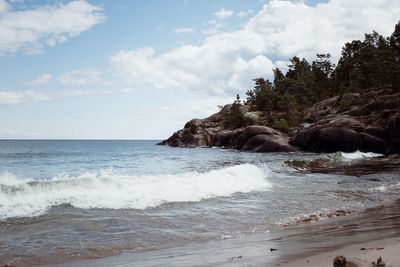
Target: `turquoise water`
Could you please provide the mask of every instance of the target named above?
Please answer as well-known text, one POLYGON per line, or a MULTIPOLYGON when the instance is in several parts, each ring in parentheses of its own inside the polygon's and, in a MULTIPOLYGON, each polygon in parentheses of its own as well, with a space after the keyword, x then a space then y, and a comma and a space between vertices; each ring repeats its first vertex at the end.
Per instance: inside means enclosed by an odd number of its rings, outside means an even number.
POLYGON ((27 265, 67 261, 78 258, 103 257, 126 251, 140 252, 180 246, 185 244, 224 239, 280 231, 281 227, 311 214, 327 213, 339 209, 360 210, 386 200, 395 199, 400 191, 400 183, 397 171, 383 171, 357 177, 342 174, 326 173, 311 173, 292 168, 288 162, 293 160, 309 162, 317 160, 351 163, 368 160, 375 155, 358 153, 342 154, 271 153, 267 154, 241 153, 230 150, 207 148, 186 149, 157 146, 155 141, 25 141, 3 140, 0 144, 0 252, 0 263, 17 263, 27 265))

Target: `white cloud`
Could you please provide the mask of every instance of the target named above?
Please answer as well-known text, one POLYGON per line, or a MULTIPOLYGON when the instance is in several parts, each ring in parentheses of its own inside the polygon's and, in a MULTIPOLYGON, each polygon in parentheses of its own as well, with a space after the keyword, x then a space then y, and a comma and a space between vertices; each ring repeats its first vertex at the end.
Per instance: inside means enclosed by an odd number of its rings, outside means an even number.
POLYGON ((234 15, 234 11, 230 10, 227 10, 223 8, 222 8, 213 14, 215 15, 215 16, 220 19, 225 19, 230 17, 234 15))
POLYGON ((44 74, 43 74, 39 76, 34 80, 27 83, 27 84, 36 85, 40 85, 45 84, 51 81, 52 79, 52 75, 48 73, 44 74))
POLYGON ((220 32, 220 31, 224 26, 223 24, 218 22, 214 20, 211 20, 206 23, 209 27, 201 32, 205 35, 214 35, 220 32))
POLYGON ((198 97, 194 100, 185 101, 185 103, 177 105, 163 106, 156 112, 168 118, 174 118, 176 122, 176 127, 181 127, 189 120, 193 118, 203 118, 219 111, 218 106, 233 102, 233 97, 222 97, 216 96, 212 97, 208 96, 201 96, 203 97, 198 97))
POLYGON ((8 3, 4 0, 0 0, 0 15, 8 11, 8 3))
POLYGON ((182 27, 184 28, 178 28, 173 31, 178 34, 190 33, 194 33, 196 31, 192 28, 182 27))
POLYGON ((322 3, 312 7, 301 2, 281 1, 272 1, 264 7, 262 11, 252 19, 245 28, 265 37, 265 51, 269 53, 274 53, 286 57, 290 57, 296 55, 308 57, 312 57, 317 52, 323 53, 328 52, 332 53, 336 58, 340 55, 340 51, 345 42, 355 39, 363 38, 364 33, 376 30, 385 35, 390 34, 393 30, 395 24, 399 18, 398 15, 400 11, 400 2, 388 0, 375 0, 371 1, 355 0, 350 1, 346 0, 332 0, 327 3, 322 3))
POLYGON ((83 69, 78 69, 68 72, 65 73, 59 76, 58 79, 62 84, 71 85, 82 85, 98 83, 101 81, 101 71, 100 71, 96 69, 89 68, 85 68, 83 69))
POLYGON ((259 77, 270 77, 273 75, 273 71, 274 65, 272 61, 263 55, 259 55, 247 61, 241 58, 242 57, 237 58, 233 66, 233 74, 230 78, 227 85, 231 88, 236 88, 237 91, 240 91, 249 86, 249 82, 253 79, 259 77))
POLYGON ((29 10, 12 10, 4 0, 0 0, 0 55, 16 53, 18 51, 22 51, 26 53, 40 53, 45 46, 52 46, 64 42, 88 30, 105 19, 105 17, 102 13, 102 9, 83 0, 77 0, 64 4, 59 4, 51 6, 44 6, 29 10))
POLYGON ((90 96, 98 94, 104 94, 104 91, 82 90, 73 90, 65 90, 45 92, 40 92, 36 90, 18 91, 0 91, 0 105, 16 105, 25 103, 40 102, 44 102, 51 101, 62 98, 67 97, 90 96))
POLYGON ((16 138, 20 139, 29 138, 38 138, 42 137, 42 135, 36 132, 21 132, 10 129, 0 129, 0 138, 3 139, 11 139, 16 138))
POLYGON ((38 92, 36 91, 29 90, 29 91, 16 92, 8 91, 0 91, 0 105, 14 105, 28 102, 49 101, 53 99, 53 97, 47 94, 38 92))
POLYGON ((253 85, 251 79, 260 76, 272 78, 271 68, 275 66, 284 67, 288 58, 296 55, 312 59, 316 53, 331 53, 335 61, 340 55, 341 48, 346 41, 363 38, 364 33, 376 30, 382 34, 389 35, 398 21, 400 12, 400 2, 389 0, 375 0, 371 1, 357 0, 333 0, 313 6, 309 6, 300 1, 281 1, 273 0, 266 4, 260 12, 256 15, 241 29, 234 32, 215 34, 206 38, 201 45, 186 45, 158 55, 152 47, 133 50, 122 50, 112 55, 110 62, 119 75, 136 88, 145 88, 151 86, 157 88, 182 89, 216 95, 244 91, 253 85))
POLYGON ((54 94, 54 99, 56 98, 69 97, 86 96, 95 95, 96 93, 95 91, 91 90, 62 90, 62 91, 55 93, 54 94))
POLYGON ((247 17, 249 15, 253 14, 253 10, 250 9, 246 11, 241 11, 236 13, 237 16, 243 18, 243 17, 247 17))

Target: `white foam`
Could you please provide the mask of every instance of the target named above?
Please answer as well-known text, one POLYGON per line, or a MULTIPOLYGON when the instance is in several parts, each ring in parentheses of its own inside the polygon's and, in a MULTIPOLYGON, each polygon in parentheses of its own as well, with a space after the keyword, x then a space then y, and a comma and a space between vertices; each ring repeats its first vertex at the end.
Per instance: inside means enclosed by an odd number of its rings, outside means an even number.
POLYGON ((396 183, 398 184, 382 185, 381 185, 377 187, 370 188, 369 191, 378 191, 385 192, 385 191, 394 189, 395 190, 399 188, 400 187, 400 183, 396 183))
POLYGON ((4 173, 0 175, 0 185, 4 185, 11 186, 21 184, 27 181, 26 179, 19 178, 13 174, 9 172, 4 172, 4 173))
POLYGON ((366 152, 354 151, 356 152, 349 153, 339 152, 341 153, 341 157, 345 159, 351 160, 356 159, 371 158, 384 156, 385 155, 371 152, 366 152))
POLYGON ((214 197, 229 196, 235 193, 267 190, 273 186, 266 179, 270 170, 249 164, 243 164, 203 173, 193 172, 171 175, 126 176, 117 174, 109 170, 101 171, 97 173, 87 173, 74 177, 64 174, 49 181, 27 182, 20 184, 14 184, 10 185, 4 182, 0 189, 0 219, 12 217, 34 216, 42 214, 52 206, 67 203, 79 208, 87 209, 94 208, 123 209, 142 209, 159 206, 161 204, 171 202, 195 202, 214 197))

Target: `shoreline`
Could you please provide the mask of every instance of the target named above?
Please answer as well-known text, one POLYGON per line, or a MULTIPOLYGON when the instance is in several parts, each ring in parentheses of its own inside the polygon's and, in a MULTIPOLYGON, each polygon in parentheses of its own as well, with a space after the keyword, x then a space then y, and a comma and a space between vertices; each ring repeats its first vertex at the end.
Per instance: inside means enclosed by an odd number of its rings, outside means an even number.
POLYGON ((400 256, 396 259, 397 254, 400 249, 400 199, 389 203, 384 203, 373 208, 368 208, 360 214, 354 214, 322 221, 296 225, 285 228, 278 232, 273 231, 269 233, 259 234, 229 239, 190 243, 183 246, 140 252, 124 252, 114 256, 91 259, 78 259, 56 264, 38 265, 34 266, 56 266, 61 267, 76 266, 81 267, 104 266, 126 267, 131 266, 265 266, 300 267, 304 266, 311 267, 332 267, 334 257, 341 255, 359 265, 348 265, 354 267, 370 267, 372 262, 381 256, 387 267, 400 267, 400 256))

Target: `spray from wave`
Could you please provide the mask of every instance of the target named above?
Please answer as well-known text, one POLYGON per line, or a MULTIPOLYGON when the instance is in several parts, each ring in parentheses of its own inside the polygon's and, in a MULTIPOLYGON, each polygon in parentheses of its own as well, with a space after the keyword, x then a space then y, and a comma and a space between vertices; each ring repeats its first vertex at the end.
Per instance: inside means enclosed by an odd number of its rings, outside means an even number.
POLYGON ((368 158, 381 157, 385 155, 371 152, 366 152, 354 151, 356 152, 348 153, 340 152, 341 157, 347 160, 361 159, 366 158, 368 158))
POLYGON ((96 173, 87 173, 74 177, 61 176, 47 181, 21 181, 11 174, 4 174, 0 179, 0 219, 15 217, 37 216, 44 213, 52 206, 64 204, 69 204, 75 207, 84 209, 97 208, 120 209, 144 209, 158 206, 164 203, 173 202, 197 202, 208 198, 229 196, 235 193, 267 190, 273 186, 265 179, 269 174, 269 170, 255 165, 243 164, 203 173, 197 172, 190 172, 172 175, 164 175, 130 176, 117 174, 107 170, 96 173))
MULTIPOLYGON (((12 186, 24 183, 26 180, 19 178, 13 174, 9 172, 5 172, 1 175, 0 176, 0 186, 3 185, 8 186, 12 186)), ((0 204, 1 206, 1 202, 0 204)))

